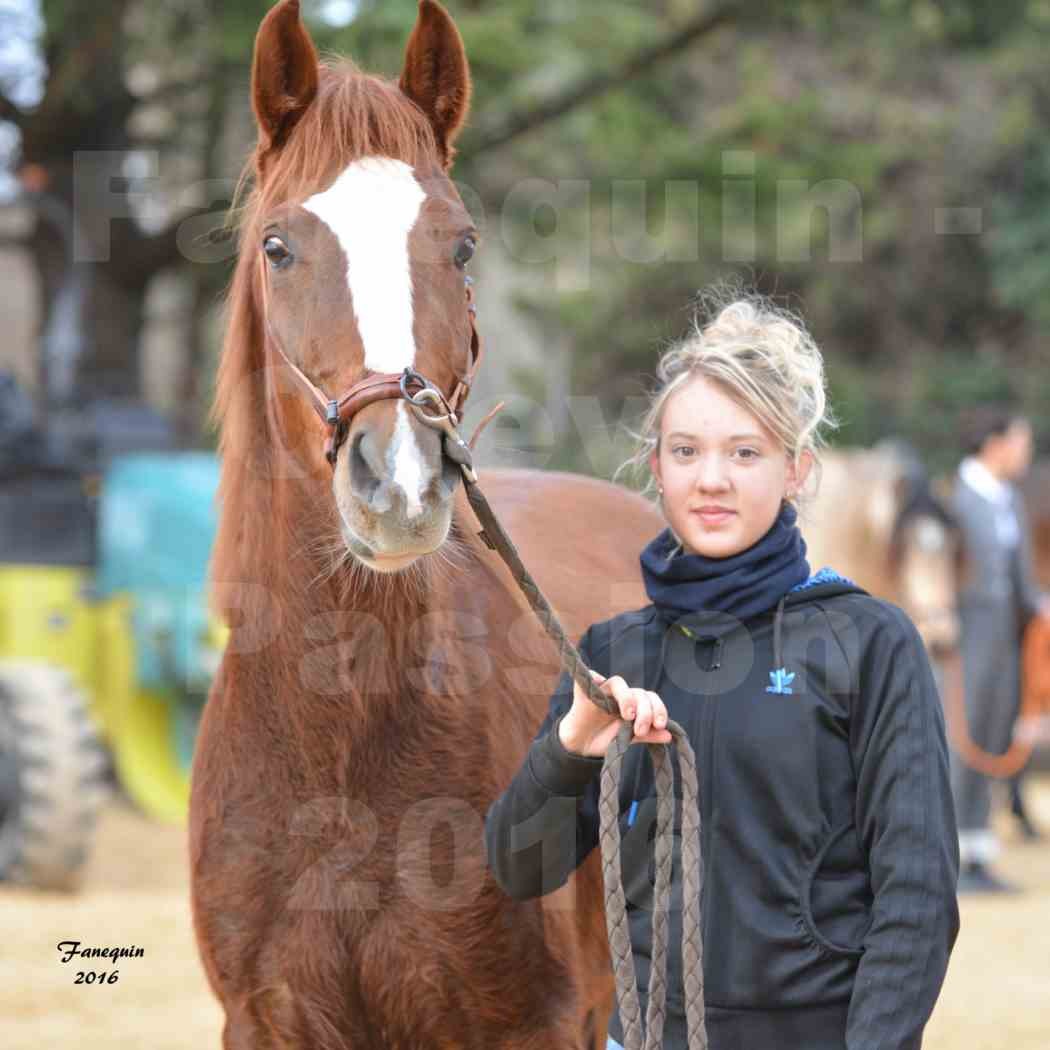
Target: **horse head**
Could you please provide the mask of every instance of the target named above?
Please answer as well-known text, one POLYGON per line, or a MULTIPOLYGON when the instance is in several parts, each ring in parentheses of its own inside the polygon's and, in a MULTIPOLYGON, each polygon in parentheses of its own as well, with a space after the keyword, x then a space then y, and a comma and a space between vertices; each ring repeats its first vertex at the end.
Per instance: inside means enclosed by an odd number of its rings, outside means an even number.
MULTIPOLYGON (((454 155, 454 142, 468 112, 472 84, 462 40, 450 16, 434 0, 422 0, 397 82, 362 72, 346 60, 322 63, 301 17, 299 0, 282 0, 263 19, 256 38, 252 72, 252 101, 259 137, 247 174, 255 179, 242 219, 240 256, 232 290, 232 318, 219 379, 217 413, 222 421, 224 458, 236 459, 223 483, 226 514, 242 533, 246 516, 288 504, 275 490, 280 483, 296 485, 348 557, 376 572, 395 572, 440 547, 450 531, 458 466, 443 454, 443 433, 419 418, 408 399, 426 387, 445 410, 459 409, 468 390, 479 352, 466 269, 479 239, 473 221, 448 174, 454 155), (249 501, 241 492, 250 481, 262 496, 249 501)), ((220 528, 219 552, 242 543, 220 528)))
POLYGON ((900 604, 910 616, 931 653, 937 655, 954 649, 959 642, 960 630, 956 601, 960 584, 968 569, 967 554, 961 527, 947 506, 947 501, 936 492, 926 471, 916 456, 907 455, 899 460, 899 472, 892 485, 895 511, 889 536, 887 559, 889 577, 900 604))

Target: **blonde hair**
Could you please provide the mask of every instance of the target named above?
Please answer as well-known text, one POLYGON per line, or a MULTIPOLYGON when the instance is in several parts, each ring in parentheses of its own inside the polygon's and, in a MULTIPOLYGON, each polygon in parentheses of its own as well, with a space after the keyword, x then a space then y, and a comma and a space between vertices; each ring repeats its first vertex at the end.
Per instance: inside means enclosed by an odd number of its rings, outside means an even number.
MULTIPOLYGON (((825 372, 822 355, 800 316, 753 292, 742 293, 736 286, 720 285, 702 295, 692 321, 692 330, 686 338, 663 353, 655 370, 658 383, 642 422, 640 433, 629 431, 636 444, 635 452, 614 472, 613 481, 625 467, 649 474, 642 495, 652 491, 655 479, 649 468, 650 453, 659 448, 662 420, 668 400, 691 380, 702 377, 717 383, 734 401, 752 413, 780 443, 797 468, 804 452, 812 453, 818 487, 821 468, 820 453, 826 445, 821 429, 839 426, 827 401, 825 372)), ((801 506, 808 501, 800 492, 788 501, 801 506)))

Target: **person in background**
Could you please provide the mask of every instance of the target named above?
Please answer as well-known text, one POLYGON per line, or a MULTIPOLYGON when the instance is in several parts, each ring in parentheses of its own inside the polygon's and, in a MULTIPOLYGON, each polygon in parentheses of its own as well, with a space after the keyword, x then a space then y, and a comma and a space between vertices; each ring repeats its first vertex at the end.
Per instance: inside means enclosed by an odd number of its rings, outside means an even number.
MULTIPOLYGON (((959 596, 966 707, 971 738, 980 748, 998 754, 1009 746, 1020 707, 1020 645, 1026 625, 1036 615, 1050 616, 1050 597, 1040 594, 1032 568, 1030 535, 1023 504, 1012 483, 1025 474, 1032 459, 1032 431, 1029 421, 1010 405, 989 404, 972 409, 964 427, 965 457, 959 464, 952 505, 962 528, 975 571, 959 596)), ((952 781, 960 839, 960 892, 1001 892, 1017 889, 991 870, 1000 847, 990 823, 992 790, 990 778, 972 769, 952 750, 952 781)), ((1027 839, 1040 837, 1023 803, 1020 775, 1012 782, 1012 808, 1027 839)))

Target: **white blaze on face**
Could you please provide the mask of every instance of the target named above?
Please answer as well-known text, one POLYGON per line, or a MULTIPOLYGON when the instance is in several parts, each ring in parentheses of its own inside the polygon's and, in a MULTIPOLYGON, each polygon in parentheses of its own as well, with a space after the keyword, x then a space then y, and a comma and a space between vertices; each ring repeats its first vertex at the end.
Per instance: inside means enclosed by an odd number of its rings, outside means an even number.
POLYGON ((402 400, 398 403, 396 419, 397 423, 392 442, 393 478, 405 494, 406 504, 406 515, 410 520, 419 515, 423 510, 420 498, 425 482, 421 455, 410 422, 408 414, 411 410, 406 401, 402 400))
POLYGON ((925 553, 930 555, 939 554, 944 551, 947 545, 947 538, 945 529, 939 522, 925 517, 917 523, 916 532, 916 538, 919 548, 925 553))
MULTIPOLYGON (((358 329, 363 343, 365 367, 379 373, 398 373, 415 364, 415 348, 411 269, 408 242, 426 196, 409 165, 389 158, 365 157, 351 164, 328 189, 311 197, 302 204, 332 231, 347 259, 347 281, 358 329)), ((405 492, 409 517, 416 517, 422 510, 419 498, 423 481, 422 459, 408 416, 409 406, 402 400, 397 405, 398 420, 390 452, 394 480, 405 492)))

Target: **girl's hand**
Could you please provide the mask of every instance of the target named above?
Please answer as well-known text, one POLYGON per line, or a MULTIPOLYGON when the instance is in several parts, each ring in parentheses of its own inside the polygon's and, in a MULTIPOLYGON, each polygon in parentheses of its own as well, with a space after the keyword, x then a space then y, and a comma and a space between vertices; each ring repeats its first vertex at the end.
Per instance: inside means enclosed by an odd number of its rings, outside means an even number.
POLYGON ((575 681, 572 707, 559 723, 559 737, 565 749, 578 754, 595 757, 603 757, 610 742, 616 737, 622 718, 634 722, 634 736, 631 743, 671 743, 672 737, 666 727, 668 719, 666 707, 657 693, 638 688, 630 688, 621 676, 604 677, 592 669, 591 674, 599 685, 601 692, 617 701, 621 717, 608 715, 592 702, 575 681))

